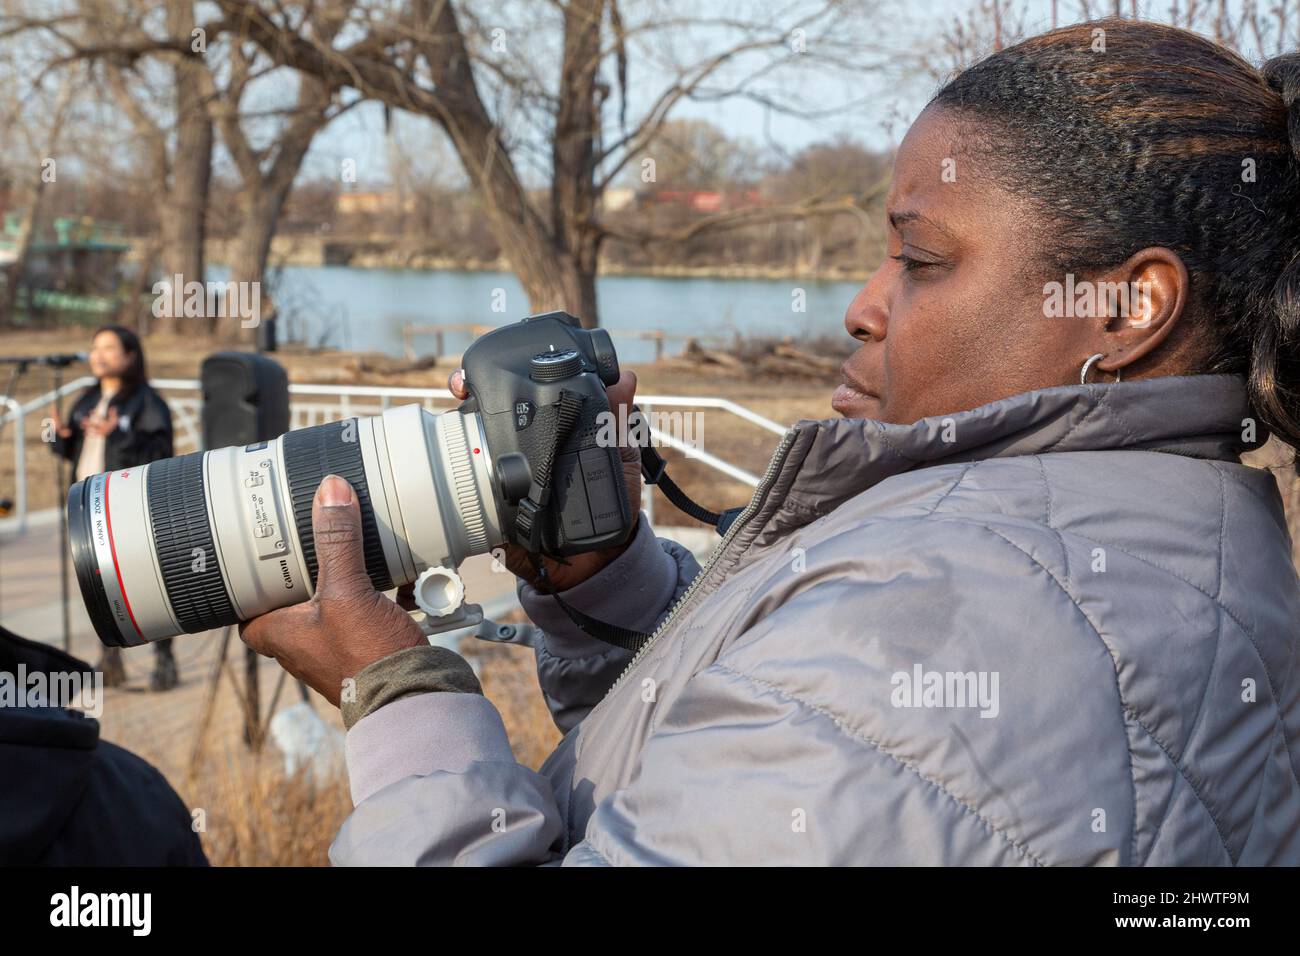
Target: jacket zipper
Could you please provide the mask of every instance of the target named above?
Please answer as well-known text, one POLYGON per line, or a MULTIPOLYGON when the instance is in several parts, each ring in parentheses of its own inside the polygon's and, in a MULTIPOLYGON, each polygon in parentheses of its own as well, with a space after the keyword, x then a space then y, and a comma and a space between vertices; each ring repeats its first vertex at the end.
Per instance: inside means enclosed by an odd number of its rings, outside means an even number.
POLYGON ((751 519, 783 464, 798 433, 798 428, 791 427, 783 436, 748 504, 728 529, 722 540, 687 589, 631 660, 602 698, 602 702, 621 686, 628 674, 632 671, 671 623, 681 612, 690 601, 739 531, 751 519))

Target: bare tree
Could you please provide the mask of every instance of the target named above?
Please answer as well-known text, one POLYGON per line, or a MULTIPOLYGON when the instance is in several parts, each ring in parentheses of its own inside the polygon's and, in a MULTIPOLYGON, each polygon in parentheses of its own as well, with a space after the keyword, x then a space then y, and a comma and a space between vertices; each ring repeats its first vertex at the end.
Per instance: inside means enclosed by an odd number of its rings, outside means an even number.
MULTIPOLYGON (((197 24, 194 0, 67 0, 58 8, 11 2, 0 25, 0 36, 38 35, 58 48, 46 64, 51 68, 87 61, 101 74, 106 94, 129 123, 154 186, 159 235, 140 263, 146 273, 156 253, 168 277, 180 276, 182 282, 205 280, 205 247, 214 162, 215 124, 238 177, 238 227, 231 265, 233 281, 262 283, 275 229, 287 197, 315 135, 342 109, 335 97, 339 84, 277 67, 244 37, 197 24), (274 72, 296 76, 297 96, 287 109, 261 111, 247 101, 256 82, 274 72), (268 120, 275 128, 265 136, 268 120)), ((311 3, 313 16, 298 27, 320 44, 329 44, 346 19, 346 2, 311 3)), ((163 319, 164 328, 179 330, 179 316, 163 319)))
POLYGON ((1202 34, 1251 58, 1261 58, 1280 54, 1300 48, 1300 0, 1167 0, 1167 7, 1157 1, 1140 10, 1137 0, 1076 0, 1072 3, 1051 0, 1049 22, 1040 25, 1031 21, 1029 4, 1021 0, 975 0, 963 14, 954 17, 939 37, 936 74, 962 69, 981 57, 1016 42, 1044 27, 1052 29, 1070 23, 1105 17, 1148 18, 1202 34))
MULTIPOLYGON (((280 118, 279 128, 259 141, 252 129, 253 121, 269 118, 245 102, 257 78, 264 75, 264 60, 256 47, 230 35, 224 87, 220 85, 215 70, 205 66, 201 77, 206 103, 239 178, 238 206, 239 221, 230 263, 232 283, 258 283, 263 322, 274 317, 274 305, 263 285, 272 242, 286 201, 316 134, 345 109, 336 96, 338 87, 310 74, 297 73, 297 95, 289 109, 272 111, 280 118)), ((328 42, 343 21, 341 16, 335 14, 319 16, 313 25, 320 42, 328 42)))
MULTIPOLYGON (((164 0, 144 6, 124 0, 76 0, 43 17, 13 13, 11 31, 22 29, 47 33, 61 43, 64 50, 51 67, 90 60, 102 79, 102 89, 129 123, 154 187, 159 235, 155 246, 167 276, 182 275, 185 281, 203 281, 205 273, 204 247, 213 150, 213 130, 204 102, 203 65, 197 54, 202 45, 191 0, 164 0), (166 50, 166 70, 150 72, 144 69, 140 58, 166 50), (148 31, 156 19, 167 39, 165 48, 156 42, 148 31)), ((179 317, 164 318, 162 328, 179 332, 179 317)))
POLYGON ((5 285, 3 299, 0 303, 0 326, 13 323, 16 312, 18 293, 27 272, 33 242, 40 227, 46 190, 52 179, 51 172, 58 167, 49 165, 57 152, 76 86, 76 78, 70 70, 62 76, 57 96, 48 126, 35 133, 28 124, 19 122, 13 117, 3 125, 10 131, 19 131, 26 141, 27 165, 31 172, 27 180, 19 183, 26 201, 14 246, 12 259, 5 265, 5 285))
MULTIPOLYGON (((524 6, 529 22, 499 25, 500 9, 481 10, 471 2, 420 0, 358 2, 336 43, 325 43, 302 28, 308 4, 216 0, 225 17, 208 29, 235 33, 258 44, 274 61, 432 120, 447 133, 499 243, 535 309, 563 307, 596 322, 595 278, 601 244, 612 232, 599 215, 600 197, 614 178, 644 154, 676 107, 685 102, 747 99, 772 112, 824 115, 827 107, 798 102, 778 80, 786 72, 804 68, 868 73, 886 62, 862 25, 876 5, 866 0, 765 4, 716 16, 684 15, 672 4, 621 0, 570 0, 524 6), (645 78, 655 91, 629 96, 627 73, 633 44, 660 75, 645 78), (549 187, 549 205, 540 209, 531 199, 524 179, 528 163, 536 163, 549 187), (639 106, 634 122, 625 122, 629 105, 639 106)), ((677 241, 713 228, 735 228, 736 223, 853 212, 852 203, 812 202, 700 220, 685 230, 622 237, 640 241, 677 241)))

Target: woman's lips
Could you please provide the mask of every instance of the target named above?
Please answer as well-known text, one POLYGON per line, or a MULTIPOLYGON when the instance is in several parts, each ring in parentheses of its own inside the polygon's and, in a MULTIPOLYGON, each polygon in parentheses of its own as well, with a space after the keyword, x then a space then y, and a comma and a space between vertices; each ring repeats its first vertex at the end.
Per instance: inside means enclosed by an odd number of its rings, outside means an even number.
POLYGON ((848 417, 858 417, 873 402, 877 401, 877 396, 865 391, 857 385, 846 382, 837 387, 832 395, 831 405, 835 411, 848 417))

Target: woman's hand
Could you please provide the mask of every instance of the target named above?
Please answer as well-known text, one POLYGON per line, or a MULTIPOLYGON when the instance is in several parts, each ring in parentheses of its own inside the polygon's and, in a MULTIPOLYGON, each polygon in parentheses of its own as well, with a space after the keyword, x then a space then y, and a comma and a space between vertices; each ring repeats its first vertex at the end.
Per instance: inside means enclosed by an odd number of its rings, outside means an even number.
POLYGON ((62 419, 57 403, 52 403, 49 409, 49 416, 55 432, 60 438, 66 439, 72 437, 72 430, 62 419))
MULTIPOLYGON (((628 497, 635 523, 639 518, 641 499, 641 450, 628 442, 623 426, 631 414, 637 382, 635 373, 623 369, 618 381, 607 389, 610 408, 620 426, 620 454, 628 497)), ((562 561, 550 558, 541 559, 554 590, 562 591, 571 588, 593 576, 620 556, 627 548, 627 543, 615 547, 571 556, 562 561)), ((527 551, 517 545, 507 544, 504 548, 504 564, 512 572, 536 587, 537 576, 527 551)), ((461 369, 449 376, 448 389, 462 401, 468 397, 461 369)))
POLYGON ((118 413, 116 408, 109 408, 104 415, 93 414, 84 419, 82 423, 83 430, 90 433, 101 437, 105 437, 112 433, 118 426, 118 413))
POLYGON ((312 687, 333 704, 338 706, 344 681, 355 676, 368 665, 399 650, 426 643, 426 639, 407 613, 375 589, 367 574, 363 558, 361 517, 355 494, 346 479, 330 475, 323 480, 313 501, 312 520, 318 565, 317 591, 307 603, 272 611, 240 626, 243 641, 261 655, 275 658, 288 673, 312 687))

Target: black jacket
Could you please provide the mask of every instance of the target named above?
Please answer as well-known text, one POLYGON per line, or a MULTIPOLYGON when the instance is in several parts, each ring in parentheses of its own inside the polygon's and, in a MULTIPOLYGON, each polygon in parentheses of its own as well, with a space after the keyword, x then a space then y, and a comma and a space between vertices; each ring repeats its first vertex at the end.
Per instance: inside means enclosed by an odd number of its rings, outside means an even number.
MULTIPOLYGON (((173 431, 170 410, 165 401, 146 383, 124 395, 120 392, 110 400, 109 407, 117 409, 119 426, 105 438, 105 471, 137 466, 173 456, 173 431)), ((84 436, 81 423, 93 412, 101 397, 101 387, 97 384, 88 388, 75 402, 67 419, 72 435, 66 439, 57 437, 53 445, 55 453, 71 461, 75 467, 81 453, 84 436)))
MULTIPOLYGON (((99 721, 76 712, 54 707, 0 707, 0 865, 208 865, 199 840, 192 828, 190 813, 162 775, 142 758, 99 738, 99 721)), ((16 681, 20 662, 27 673, 60 671, 92 673, 89 665, 54 648, 20 638, 0 626, 0 670, 16 681)))

